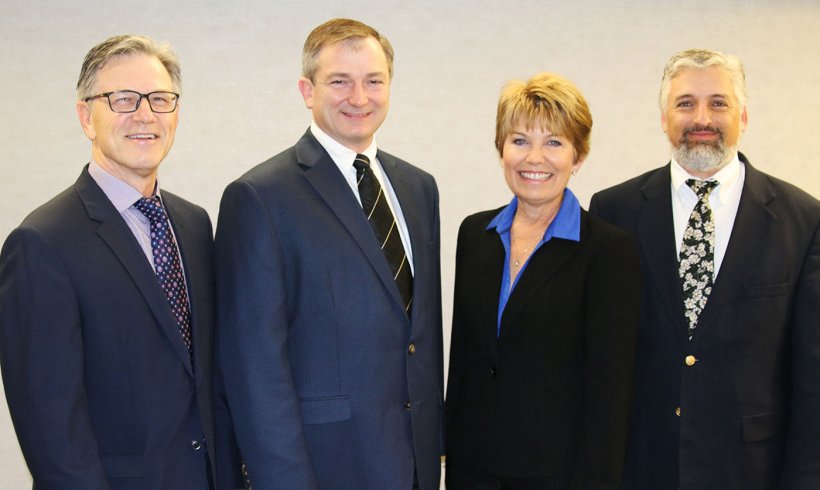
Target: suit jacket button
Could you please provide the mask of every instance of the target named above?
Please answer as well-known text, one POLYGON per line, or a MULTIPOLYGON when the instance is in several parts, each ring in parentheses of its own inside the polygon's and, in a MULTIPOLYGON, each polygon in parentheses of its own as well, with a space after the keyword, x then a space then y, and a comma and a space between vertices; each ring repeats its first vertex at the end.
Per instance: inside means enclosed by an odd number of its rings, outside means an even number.
POLYGON ((414 355, 416 352, 416 347, 415 345, 411 343, 408 348, 408 352, 410 355, 414 355))
POLYGON ((675 412, 676 416, 680 417, 681 413, 681 408, 679 407, 678 406, 675 410, 675 412))
POLYGON ((404 402, 403 406, 405 410, 410 411, 412 407, 412 404, 409 400, 404 402))
POLYGON ((191 443, 191 448, 195 451, 197 451, 201 449, 202 448, 202 444, 201 441, 197 440, 192 440, 191 443))
POLYGON ((685 357, 685 364, 688 366, 693 366, 698 360, 695 356, 691 355, 685 357))
POLYGON ((496 377, 497 375, 497 370, 495 366, 491 366, 490 370, 490 374, 492 377, 496 377))

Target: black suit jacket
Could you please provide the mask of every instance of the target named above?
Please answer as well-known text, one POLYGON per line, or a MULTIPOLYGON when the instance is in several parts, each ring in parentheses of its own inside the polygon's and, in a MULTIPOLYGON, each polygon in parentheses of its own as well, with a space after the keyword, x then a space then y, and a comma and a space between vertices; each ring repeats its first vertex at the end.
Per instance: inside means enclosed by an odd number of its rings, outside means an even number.
POLYGON ((594 195, 589 210, 628 231, 639 248, 644 279, 636 374, 636 397, 624 489, 760 490, 820 488, 820 202, 795 187, 755 170, 741 154, 746 174, 740 202, 725 257, 691 343, 688 339, 679 280, 672 214, 670 169, 667 165, 594 195), (698 360, 690 367, 684 360, 691 355, 698 360))
POLYGON ((17 435, 37 490, 181 489, 202 490, 208 487, 208 455, 213 468, 215 423, 212 405, 212 370, 214 295, 211 224, 204 210, 165 191, 162 196, 180 248, 192 310, 193 365, 152 267, 124 220, 85 169, 74 185, 29 215, 7 238, 0 256, 0 360, 6 396, 17 435), (194 440, 202 446, 196 451, 194 440))
POLYGON ((412 489, 415 470, 420 490, 439 489, 443 398, 438 193, 432 176, 381 150, 377 156, 395 191, 407 224, 413 253, 413 299, 410 318, 404 312, 402 300, 385 256, 352 190, 332 159, 309 131, 295 145, 258 166, 227 187, 222 199, 216 238, 216 256, 219 297, 218 355, 226 383, 228 405, 234 416, 238 441, 254 486, 261 489, 384 490, 412 489))
POLYGON ((510 297, 502 317, 500 338, 496 334, 498 304, 505 254, 498 232, 485 229, 499 209, 471 215, 460 226, 457 249, 454 311, 446 413, 448 462, 511 477, 543 477, 556 489, 615 489, 620 481, 627 435, 639 301, 638 259, 627 234, 582 211, 580 243, 554 237, 534 253, 510 297))

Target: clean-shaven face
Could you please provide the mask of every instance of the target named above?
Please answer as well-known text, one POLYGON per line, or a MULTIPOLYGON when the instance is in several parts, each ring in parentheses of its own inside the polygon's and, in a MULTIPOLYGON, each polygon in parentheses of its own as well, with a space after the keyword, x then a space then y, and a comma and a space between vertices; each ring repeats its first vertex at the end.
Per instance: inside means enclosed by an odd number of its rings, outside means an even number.
MULTIPOLYGON (((92 156, 99 165, 111 174, 139 189, 145 180, 155 178, 158 167, 172 146, 178 121, 179 107, 172 113, 153 113, 146 99, 142 100, 136 113, 116 113, 111 110, 107 99, 103 97, 86 102, 77 102, 77 110, 83 130, 92 143, 92 156)), ((132 90, 143 94, 157 91, 174 91, 172 80, 166 69, 156 57, 143 54, 134 54, 112 58, 97 74, 93 95, 120 90, 132 90)))
POLYGON ((384 120, 388 112, 390 81, 387 59, 381 46, 375 38, 370 37, 351 41, 345 41, 322 48, 317 58, 317 69, 313 81, 301 77, 299 87, 308 108, 312 110, 313 119, 320 128, 338 142, 356 152, 362 152, 371 144, 373 136, 384 120))

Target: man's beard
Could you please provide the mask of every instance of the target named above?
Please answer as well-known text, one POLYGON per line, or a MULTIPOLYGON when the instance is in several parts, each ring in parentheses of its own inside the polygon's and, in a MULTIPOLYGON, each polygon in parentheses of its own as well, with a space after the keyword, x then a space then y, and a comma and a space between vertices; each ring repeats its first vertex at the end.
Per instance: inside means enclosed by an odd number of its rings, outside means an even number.
POLYGON ((735 148, 725 146, 722 130, 714 127, 696 125, 684 129, 678 146, 673 148, 673 157, 681 166, 690 171, 705 173, 709 173, 718 171, 731 161, 735 153, 735 148), (713 142, 701 142, 691 143, 688 139, 690 132, 711 131, 717 134, 718 138, 713 142))

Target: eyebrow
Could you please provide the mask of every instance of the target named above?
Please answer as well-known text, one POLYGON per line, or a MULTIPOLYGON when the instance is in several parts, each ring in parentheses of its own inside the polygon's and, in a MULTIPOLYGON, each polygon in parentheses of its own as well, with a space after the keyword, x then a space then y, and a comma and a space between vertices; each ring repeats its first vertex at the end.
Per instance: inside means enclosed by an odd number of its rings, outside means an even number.
MULTIPOLYGON (((325 78, 353 78, 351 74, 346 72, 332 72, 327 74, 325 78)), ((379 71, 380 72, 372 72, 365 75, 365 78, 382 77, 386 77, 388 73, 379 71)))
MULTIPOLYGON (((693 94, 682 94, 673 99, 673 100, 677 101, 682 99, 691 98, 697 98, 699 97, 693 94)), ((707 97, 712 98, 718 97, 723 98, 729 98, 730 96, 729 94, 723 93, 713 93, 715 94, 711 94, 707 95, 707 97)))

